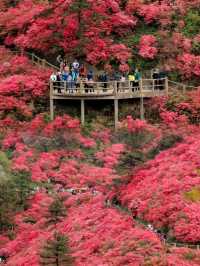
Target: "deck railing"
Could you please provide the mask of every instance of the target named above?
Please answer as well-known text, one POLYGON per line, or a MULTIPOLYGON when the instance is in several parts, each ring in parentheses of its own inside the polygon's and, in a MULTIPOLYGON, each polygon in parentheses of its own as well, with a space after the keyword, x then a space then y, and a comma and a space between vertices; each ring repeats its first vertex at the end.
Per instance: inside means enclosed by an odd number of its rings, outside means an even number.
POLYGON ((64 81, 56 81, 54 82, 50 81, 52 93, 52 95, 57 95, 86 96, 99 96, 103 95, 114 96, 120 95, 118 96, 126 95, 130 94, 130 95, 134 94, 143 93, 151 93, 153 94, 161 91, 167 93, 168 89, 168 78, 156 79, 158 80, 150 79, 142 79, 137 82, 132 82, 127 80, 125 81, 117 81, 101 82, 97 82, 81 80, 78 82, 68 81, 70 82, 64 81))
POLYGON ((196 86, 188 85, 180 82, 176 82, 171 80, 167 81, 169 82, 170 91, 168 92, 172 93, 179 92, 185 93, 185 92, 198 89, 198 87, 196 86))
POLYGON ((33 53, 29 52, 16 50, 12 50, 13 55, 14 54, 23 56, 24 55, 28 57, 32 62, 34 64, 39 65, 37 66, 47 67, 51 68, 55 70, 59 70, 59 67, 56 66, 52 64, 45 59, 43 59, 33 53))

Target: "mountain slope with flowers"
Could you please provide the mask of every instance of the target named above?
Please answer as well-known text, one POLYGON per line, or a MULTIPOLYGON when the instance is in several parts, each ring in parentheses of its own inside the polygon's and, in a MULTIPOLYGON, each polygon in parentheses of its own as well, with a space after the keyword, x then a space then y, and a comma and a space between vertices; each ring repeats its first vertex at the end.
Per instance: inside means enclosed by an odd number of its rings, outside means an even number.
POLYGON ((121 71, 126 71, 133 65, 148 68, 159 65, 170 71, 172 77, 199 85, 199 1, 168 0, 158 1, 88 1, 37 1, 29 0, 7 1, 2 0, 0 6, 0 93, 0 264, 12 266, 68 265, 87 266, 119 266, 123 265, 138 266, 200 266, 200 234, 199 230, 200 220, 199 206, 200 196, 200 144, 199 140, 200 98, 200 90, 183 93, 175 93, 168 97, 156 98, 147 103, 149 122, 133 119, 130 115, 121 121, 117 132, 98 124, 91 124, 89 130, 81 127, 78 119, 65 114, 56 116, 55 121, 49 121, 48 100, 49 89, 47 83, 52 70, 34 65, 27 57, 10 52, 10 48, 32 51, 52 59, 59 53, 67 53, 68 58, 77 56, 99 67, 104 67, 109 70, 118 66, 121 71))
MULTIPOLYGON (((42 253, 47 242, 54 239, 54 233, 58 232, 69 239, 69 252, 74 265, 173 265, 200 265, 200 252, 196 249, 186 248, 187 243, 199 244, 198 225, 199 216, 198 211, 199 157, 198 150, 199 126, 191 123, 192 115, 196 116, 198 106, 191 103, 190 93, 185 99, 188 108, 192 107, 193 113, 182 113, 181 106, 170 99, 159 99, 151 104, 152 112, 154 108, 159 112, 159 124, 150 124, 144 121, 135 120, 130 116, 121 122, 119 130, 116 134, 110 129, 96 127, 88 133, 81 129, 79 120, 66 115, 57 117, 50 123, 47 113, 41 113, 41 108, 34 96, 34 91, 30 90, 29 81, 35 72, 40 83, 45 77, 49 71, 33 66, 26 57, 12 55, 9 51, 2 48, 6 63, 15 60, 26 62, 26 79, 22 85, 32 94, 32 98, 27 98, 25 93, 19 94, 16 85, 15 97, 17 101, 23 101, 27 108, 32 100, 35 106, 34 113, 27 117, 25 112, 20 115, 15 111, 15 107, 10 108, 10 112, 2 113, 1 123, 5 126, 1 128, 1 148, 7 157, 9 173, 13 182, 0 186, 1 190, 7 188, 7 193, 3 193, 7 205, 3 206, 2 217, 5 225, 1 227, 0 246, 0 256, 5 260, 5 264, 18 266, 27 265, 41 265, 42 253), (150 223, 162 232, 158 234, 147 227, 145 223, 150 223), (176 242, 183 243, 186 247, 174 248, 171 243, 176 242), (168 244, 160 237, 166 233, 168 244)), ((2 66, 8 68, 11 74, 3 76, 2 70, 2 80, 14 77, 23 73, 21 64, 12 65, 7 63, 2 66)), ((46 93, 44 84, 41 99, 45 101, 46 93)), ((1 82, 1 94, 5 95, 4 82, 1 82)), ((9 90, 14 90, 12 85, 9 90)))

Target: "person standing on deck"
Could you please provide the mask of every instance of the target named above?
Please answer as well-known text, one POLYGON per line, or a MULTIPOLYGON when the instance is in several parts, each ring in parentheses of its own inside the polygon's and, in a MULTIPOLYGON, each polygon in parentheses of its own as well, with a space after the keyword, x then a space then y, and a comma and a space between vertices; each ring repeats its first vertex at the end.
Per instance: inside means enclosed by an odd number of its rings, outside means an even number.
POLYGON ((67 86, 69 93, 73 93, 73 82, 72 73, 70 72, 67 79, 67 86))
POLYGON ((122 74, 120 80, 120 84, 119 91, 122 91, 123 93, 124 89, 125 85, 126 87, 126 79, 125 74, 122 74))
POLYGON ((53 83, 54 82, 57 80, 56 71, 55 71, 51 74, 50 79, 53 83))
POLYGON ((79 71, 80 73, 80 78, 86 78, 87 72, 87 70, 84 64, 81 64, 79 71))
POLYGON ((93 71, 91 70, 90 69, 87 75, 85 86, 85 88, 89 88, 85 91, 88 92, 94 92, 94 88, 93 90, 94 86, 93 75, 93 71))
POLYGON ((128 76, 128 79, 130 83, 130 88, 131 86, 132 91, 134 91, 135 81, 135 76, 133 72, 130 72, 128 76))
POLYGON ((61 83, 62 79, 62 75, 60 71, 58 71, 56 75, 56 87, 58 91, 58 93, 61 93, 61 89, 62 81, 61 83))
POLYGON ((160 70, 162 71, 159 71, 159 88, 160 90, 164 90, 165 88, 165 80, 167 76, 167 74, 164 70, 160 70))
POLYGON ((61 75, 64 87, 65 87, 65 84, 67 88, 67 81, 69 73, 70 72, 67 72, 64 70, 63 69, 62 76, 61 75))
POLYGON ((79 74, 76 70, 72 67, 71 71, 72 79, 74 81, 74 85, 75 84, 78 78, 79 74))
POLYGON ((56 85, 57 85, 56 80, 57 82, 57 78, 56 71, 55 71, 51 74, 50 78, 50 82, 51 82, 53 86, 53 90, 54 90, 56 85))
MULTIPOLYGON (((108 83, 108 76, 106 72, 105 71, 102 75, 102 80, 104 89, 108 88, 107 87, 108 83)), ((104 91, 106 90, 102 90, 104 91)))
POLYGON ((153 72, 153 75, 152 76, 155 81, 155 89, 159 89, 159 69, 155 69, 153 72))
POLYGON ((116 71, 114 75, 114 80, 117 81, 117 89, 119 89, 120 82, 121 76, 120 72, 116 71))
POLYGON ((79 69, 80 65, 77 59, 76 58, 72 64, 72 67, 74 71, 76 74, 77 77, 79 73, 79 69))
POLYGON ((141 79, 141 74, 137 68, 136 67, 134 75, 135 77, 135 82, 134 86, 138 89, 139 89, 139 83, 141 79))

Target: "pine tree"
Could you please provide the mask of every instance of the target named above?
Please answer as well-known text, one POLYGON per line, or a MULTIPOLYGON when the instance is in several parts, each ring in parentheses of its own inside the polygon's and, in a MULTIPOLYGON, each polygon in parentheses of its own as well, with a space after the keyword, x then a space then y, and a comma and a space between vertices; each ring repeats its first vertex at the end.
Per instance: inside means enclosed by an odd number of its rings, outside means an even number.
POLYGON ((69 242, 68 238, 58 232, 55 232, 54 234, 54 238, 51 240, 47 240, 47 242, 42 251, 40 254, 40 265, 43 266, 70 266, 74 265, 73 261, 74 261, 72 256, 70 255, 69 242))
POLYGON ((66 209, 64 205, 62 200, 57 198, 51 203, 51 205, 49 207, 48 212, 49 210, 47 217, 47 223, 50 224, 56 224, 58 223, 63 219, 61 218, 66 217, 66 209))

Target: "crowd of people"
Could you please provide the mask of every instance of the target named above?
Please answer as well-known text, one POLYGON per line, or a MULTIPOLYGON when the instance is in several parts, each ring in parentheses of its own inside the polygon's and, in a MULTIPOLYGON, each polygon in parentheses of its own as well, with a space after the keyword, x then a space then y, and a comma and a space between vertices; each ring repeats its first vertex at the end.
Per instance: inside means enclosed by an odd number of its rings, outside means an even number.
MULTIPOLYGON (((84 64, 80 64, 76 58, 70 65, 64 57, 63 59, 60 55, 56 58, 59 65, 59 71, 54 71, 50 77, 50 79, 53 83, 54 88, 57 89, 58 93, 61 93, 61 88, 65 87, 68 92, 72 93, 77 90, 78 86, 79 88, 81 80, 84 84, 85 92, 90 92, 94 91, 94 82, 98 82, 105 92, 109 81, 116 81, 118 90, 120 86, 123 87, 128 80, 132 89, 139 89, 139 83, 142 78, 141 72, 137 68, 125 74, 118 71, 114 71, 108 74, 105 70, 98 75, 94 75, 94 71, 91 69, 87 69, 84 64)), ((164 83, 160 80, 165 77, 165 73, 161 72, 157 69, 155 69, 152 78, 155 79, 155 86, 159 87, 159 85, 161 90, 164 83)))

